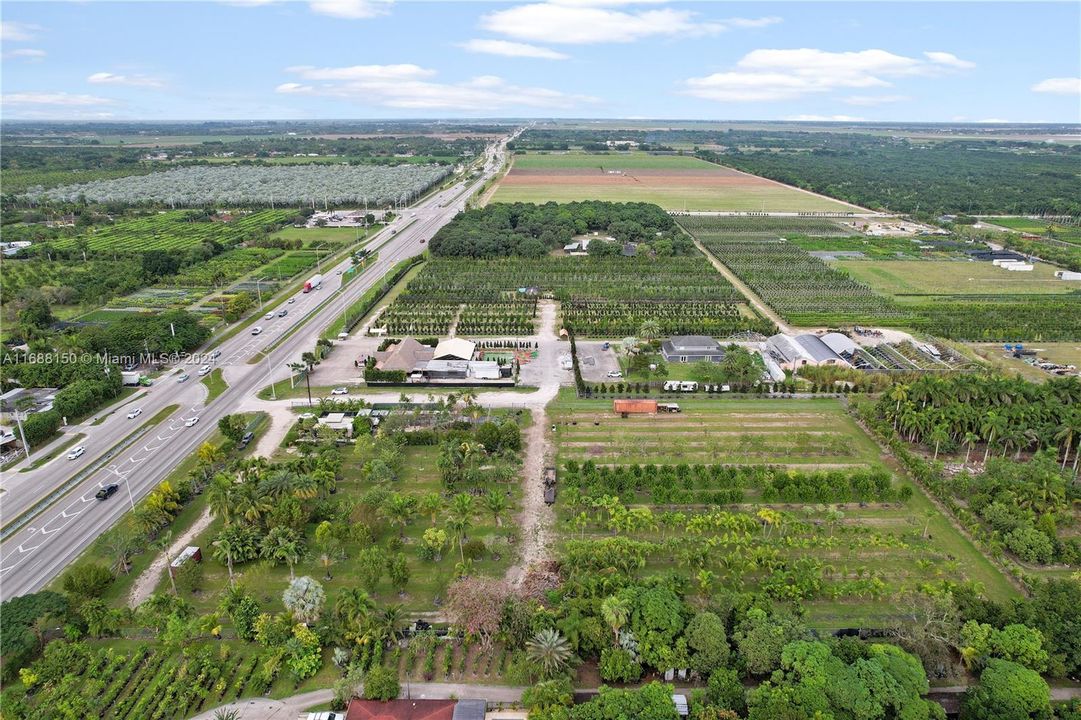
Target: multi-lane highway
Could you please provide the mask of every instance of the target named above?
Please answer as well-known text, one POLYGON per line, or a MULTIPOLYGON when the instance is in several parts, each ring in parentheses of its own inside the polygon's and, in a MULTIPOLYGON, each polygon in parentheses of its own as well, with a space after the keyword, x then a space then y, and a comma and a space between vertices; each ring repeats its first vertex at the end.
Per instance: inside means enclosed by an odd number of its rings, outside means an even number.
POLYGON ((212 433, 219 419, 235 409, 243 397, 289 375, 287 365, 312 348, 324 328, 403 259, 422 253, 429 238, 460 211, 468 197, 501 168, 505 152, 506 138, 487 148, 483 172, 434 194, 408 210, 406 216, 377 235, 367 246, 378 249, 378 258, 343 289, 341 272, 351 266, 348 260, 324 270, 323 288, 306 294, 298 293, 291 304, 284 301, 277 307, 267 306, 263 312, 275 311, 274 319, 257 321, 264 331, 254 336, 245 331, 219 345, 216 359, 196 356, 184 369, 191 377, 184 383, 177 382, 177 372, 164 375, 140 397, 99 425, 82 427, 87 454, 75 462, 62 456, 33 471, 5 481, 0 510, 4 526, 30 509, 29 521, 0 543, 0 600, 41 589, 92 542, 131 509, 128 491, 136 503, 212 433), (230 387, 208 404, 196 370, 206 362, 222 369, 230 387), (180 407, 163 422, 103 462, 102 457, 158 411, 174 403, 180 407), (42 510, 35 505, 78 474, 83 474, 68 493, 42 510), (113 482, 121 485, 120 491, 107 501, 97 501, 94 496, 100 488, 113 482), (301 322, 306 324, 271 350, 265 350, 301 322), (128 420, 127 410, 138 406, 144 412, 138 419, 128 420), (190 427, 185 423, 195 416, 199 421, 190 427), (289 311, 283 318, 276 314, 281 308, 289 311))

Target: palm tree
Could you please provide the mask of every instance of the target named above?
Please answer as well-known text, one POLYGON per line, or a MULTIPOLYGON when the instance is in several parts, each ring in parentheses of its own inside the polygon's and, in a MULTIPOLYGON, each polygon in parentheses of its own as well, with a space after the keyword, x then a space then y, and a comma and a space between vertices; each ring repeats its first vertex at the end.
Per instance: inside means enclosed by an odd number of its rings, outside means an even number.
POLYGON ((491 489, 483 498, 483 504, 488 511, 493 517, 498 527, 502 527, 503 523, 502 516, 508 509, 508 501, 505 494, 491 489))
POLYGON ((290 580, 295 579, 295 565, 299 560, 303 552, 303 540, 296 531, 291 528, 281 526, 272 528, 264 538, 261 544, 261 555, 265 558, 269 559, 276 563, 283 562, 287 563, 289 568, 290 580))
POLYGON ((465 536, 472 524, 470 519, 466 517, 450 517, 447 522, 447 527, 455 536, 459 546, 461 563, 465 563, 463 543, 465 536))
POLYGON ((266 494, 255 483, 249 482, 238 486, 234 499, 236 513, 245 518, 248 522, 255 523, 259 522, 263 516, 271 511, 274 506, 270 497, 266 494))
POLYGON ((379 509, 379 513, 392 525, 397 526, 399 530, 399 538, 404 538, 405 527, 411 523, 416 513, 416 501, 414 497, 395 492, 384 505, 379 509))
POLYGON ((319 363, 319 360, 313 352, 306 352, 301 355, 301 360, 304 366, 305 374, 305 378, 309 407, 313 405, 312 401, 310 385, 310 374, 319 363))
POLYGON ((224 451, 219 447, 209 442, 204 442, 199 447, 197 453, 198 459, 200 464, 203 468, 203 481, 206 482, 209 478, 209 474, 219 462, 223 460, 225 456, 224 451))
POLYGON ((618 645, 619 639, 619 633, 621 629, 626 623, 629 618, 630 612, 630 607, 628 602, 620 596, 609 596, 601 603, 601 614, 603 619, 613 630, 615 643, 618 645))
POLYGON ((965 466, 969 464, 971 452, 974 446, 980 439, 979 435, 970 431, 966 431, 964 435, 963 441, 967 448, 965 459, 965 466))
POLYGON ((231 522, 231 516, 236 506, 236 486, 231 476, 221 473, 214 476, 206 492, 207 503, 211 516, 222 519, 225 526, 229 526, 231 522))
POLYGON ((943 424, 936 424, 932 429, 929 435, 930 442, 933 443, 934 447, 933 461, 936 461, 941 443, 949 441, 949 435, 946 426, 943 424))
POLYGON ((647 319, 640 324, 638 336, 647 340, 654 340, 660 335, 662 329, 659 321, 652 319, 647 319))
POLYGON ((566 638, 555 629, 548 628, 538 632, 526 645, 527 654, 530 660, 540 666, 542 675, 547 678, 555 675, 566 668, 572 655, 571 650, 566 638))
POLYGON ((172 531, 167 531, 155 541, 155 547, 162 551, 165 556, 166 564, 166 570, 170 581, 174 596, 178 596, 175 580, 171 567, 172 560, 170 554, 172 531))
MULTIPOLYGON (((231 539, 227 537, 220 537, 212 543, 213 549, 212 553, 214 558, 219 562, 226 564, 231 586, 234 582, 233 563, 238 551, 231 539)), ((174 583, 174 594, 175 592, 175 581, 174 583)))
POLYGON ((375 608, 375 604, 367 592, 357 587, 344 588, 335 601, 334 610, 334 616, 352 637, 355 641, 359 642, 371 620, 375 608))
POLYGON ((996 410, 989 410, 985 415, 981 423, 981 431, 985 437, 987 443, 983 463, 986 465, 989 455, 991 445, 997 433, 1000 433, 1004 425, 1005 420, 996 410))
POLYGON ((435 527, 438 512, 443 508, 443 499, 438 493, 432 492, 421 496, 419 503, 419 511, 424 514, 429 516, 431 525, 435 527))

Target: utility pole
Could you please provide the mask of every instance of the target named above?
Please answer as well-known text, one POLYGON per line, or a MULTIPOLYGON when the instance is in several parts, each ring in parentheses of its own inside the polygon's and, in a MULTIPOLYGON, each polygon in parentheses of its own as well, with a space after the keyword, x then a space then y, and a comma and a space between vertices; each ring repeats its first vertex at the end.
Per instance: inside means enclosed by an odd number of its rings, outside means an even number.
POLYGON ((22 420, 22 413, 16 410, 15 415, 16 421, 20 434, 25 456, 28 461, 30 458, 30 449, 25 437, 25 433, 23 429, 22 420))

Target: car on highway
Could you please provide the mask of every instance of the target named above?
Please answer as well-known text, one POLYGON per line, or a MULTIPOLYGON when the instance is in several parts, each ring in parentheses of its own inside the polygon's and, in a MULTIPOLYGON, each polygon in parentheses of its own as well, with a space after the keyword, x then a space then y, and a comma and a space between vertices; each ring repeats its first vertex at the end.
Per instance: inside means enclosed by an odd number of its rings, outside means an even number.
POLYGON ((209 364, 205 364, 198 370, 198 375, 202 376, 206 375, 211 372, 211 367, 209 364))
POLYGON ((199 421, 199 417, 195 416, 185 421, 185 427, 192 427, 199 421))
POLYGON ((260 326, 255 326, 251 331, 251 335, 255 336, 261 334, 263 330, 264 329, 260 326))
POLYGON ((119 487, 117 484, 110 484, 105 486, 104 486, 95 494, 95 498, 101 501, 108 499, 118 491, 119 487))
POLYGON ((222 354, 220 349, 215 349, 215 350, 211 352, 210 357, 212 359, 216 359, 222 355, 220 354, 222 354))
POLYGON ((127 419, 134 419, 142 414, 142 408, 137 408, 130 411, 127 415, 127 419))
POLYGON ((623 376, 622 372, 617 370, 607 372, 607 378, 622 378, 623 376))
POLYGON ((265 314, 264 318, 268 320, 273 319, 274 315, 274 311, 270 311, 265 314))
POLYGON ((331 391, 331 395, 344 395, 348 394, 348 389, 345 387, 336 387, 331 391))
POLYGON ((292 304, 296 302, 296 298, 291 298, 288 300, 288 304, 292 304))
POLYGON ((335 274, 337 275, 341 275, 342 273, 342 271, 341 270, 337 270, 335 274))
POLYGON ((422 238, 420 240, 421 245, 422 244, 426 243, 426 239, 422 238))
POLYGON ((190 376, 186 373, 182 373, 177 379, 177 383, 182 383, 188 380, 190 376))
POLYGON ((285 309, 281 309, 278 313, 278 317, 283 317, 287 316, 289 310, 285 309))
POLYGON ((76 459, 82 456, 85 452, 85 446, 76 446, 67 454, 67 459, 72 460, 76 459))

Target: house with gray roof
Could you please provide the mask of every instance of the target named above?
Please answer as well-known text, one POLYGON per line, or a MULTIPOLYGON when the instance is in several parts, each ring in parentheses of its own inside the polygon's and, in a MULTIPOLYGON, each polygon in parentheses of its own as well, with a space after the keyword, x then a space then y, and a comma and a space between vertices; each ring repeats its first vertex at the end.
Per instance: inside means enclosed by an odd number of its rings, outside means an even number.
POLYGON ((690 363, 703 361, 718 363, 723 361, 725 354, 719 343, 711 337, 694 335, 686 335, 682 336, 674 336, 662 342, 661 353, 665 360, 669 362, 690 363))

